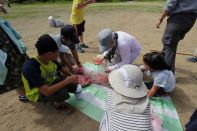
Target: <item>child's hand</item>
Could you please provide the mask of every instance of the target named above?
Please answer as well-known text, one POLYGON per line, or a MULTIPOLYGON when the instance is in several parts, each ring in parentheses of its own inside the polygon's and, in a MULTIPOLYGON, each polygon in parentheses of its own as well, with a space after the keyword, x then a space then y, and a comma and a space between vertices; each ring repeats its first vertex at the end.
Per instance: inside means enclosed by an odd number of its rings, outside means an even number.
POLYGON ((94 58, 96 59, 93 59, 94 64, 98 65, 102 63, 103 60, 99 58, 94 58))
POLYGON ((62 70, 63 73, 68 75, 72 75, 73 74, 71 69, 67 67, 63 67, 62 70))
POLYGON ((78 83, 78 75, 72 75, 70 76, 69 76, 65 79, 70 83, 78 83))

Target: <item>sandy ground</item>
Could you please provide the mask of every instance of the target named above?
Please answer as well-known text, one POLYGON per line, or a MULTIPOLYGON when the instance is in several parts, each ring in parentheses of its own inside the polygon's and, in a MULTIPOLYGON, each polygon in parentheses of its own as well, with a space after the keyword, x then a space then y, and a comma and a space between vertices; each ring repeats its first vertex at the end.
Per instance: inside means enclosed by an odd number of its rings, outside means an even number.
MULTIPOLYGON (((64 130, 71 131, 97 131, 100 124, 81 113, 77 111, 73 114, 68 116, 65 116, 57 111, 49 105, 45 105, 41 104, 37 105, 30 104, 26 104, 19 102, 15 91, 11 91, 0 96, 0 117, 1 115, 0 124, 0 130, 5 131, 44 131, 54 131, 52 130, 60 131, 64 130)), ((82 62, 91 61, 98 53, 98 45, 97 34, 102 28, 109 27, 115 30, 121 30, 129 33, 136 37, 141 44, 143 49, 140 56, 134 64, 141 64, 142 59, 142 55, 152 49, 161 50, 162 47, 161 40, 165 25, 165 20, 160 29, 156 29, 155 25, 160 15, 159 13, 149 13, 130 11, 114 10, 113 12, 107 11, 95 11, 86 13, 86 24, 85 41, 90 47, 84 54, 80 54, 80 58, 82 62)), ((176 78, 177 80, 176 89, 172 95, 173 100, 183 125, 187 122, 191 114, 197 106, 197 87, 196 89, 197 81, 197 68, 196 64, 186 62, 185 59, 188 56, 181 55, 177 55, 176 68, 176 78)), ((10 21, 15 28, 19 31, 23 38, 28 49, 28 53, 31 57, 36 54, 34 46, 35 41, 41 34, 46 33, 55 34, 59 32, 59 28, 52 28, 48 26, 47 19, 48 16, 42 15, 44 16, 38 16, 38 18, 32 19, 23 18, 10 21)), ((185 39, 181 41, 178 47, 178 52, 193 53, 196 47, 197 37, 197 22, 192 30, 187 34, 185 39)), ((66 16, 65 20, 68 24, 69 12, 60 12, 59 15, 66 16)))

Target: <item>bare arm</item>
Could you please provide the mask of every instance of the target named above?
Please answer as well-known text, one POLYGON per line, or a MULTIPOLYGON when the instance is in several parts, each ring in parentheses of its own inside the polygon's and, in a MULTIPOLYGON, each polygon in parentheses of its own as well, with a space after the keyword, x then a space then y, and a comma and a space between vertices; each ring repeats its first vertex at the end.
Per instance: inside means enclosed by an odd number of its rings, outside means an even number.
POLYGON ((165 4, 163 13, 162 13, 158 23, 156 25, 157 28, 159 28, 161 23, 162 23, 163 19, 173 11, 176 7, 179 0, 167 0, 166 4, 165 4))
POLYGON ((164 11, 161 15, 161 16, 158 23, 156 25, 157 28, 160 28, 160 26, 163 21, 163 20, 167 15, 167 11, 164 11))
POLYGON ((79 9, 86 7, 87 5, 95 2, 95 0, 87 0, 81 3, 76 5, 76 8, 79 9))
POLYGON ((64 53, 64 54, 61 58, 64 64, 68 66, 70 70, 73 70, 73 68, 69 61, 67 55, 69 54, 64 53))
POLYGON ((154 96, 159 89, 159 87, 157 87, 157 86, 153 84, 152 88, 149 90, 147 96, 150 97, 154 96))
POLYGON ((64 68, 63 66, 61 72, 66 75, 69 76, 73 75, 72 71, 74 71, 69 68, 64 66, 64 68))
POLYGON ((64 88, 64 86, 69 84, 72 83, 77 83, 78 82, 78 78, 77 75, 73 75, 71 76, 70 76, 60 82, 53 85, 48 86, 47 84, 46 86, 46 84, 40 87, 39 90, 43 95, 48 96, 52 95, 53 94, 62 88, 64 88))
POLYGON ((78 54, 76 50, 71 50, 73 56, 78 66, 81 66, 81 63, 79 59, 78 54))

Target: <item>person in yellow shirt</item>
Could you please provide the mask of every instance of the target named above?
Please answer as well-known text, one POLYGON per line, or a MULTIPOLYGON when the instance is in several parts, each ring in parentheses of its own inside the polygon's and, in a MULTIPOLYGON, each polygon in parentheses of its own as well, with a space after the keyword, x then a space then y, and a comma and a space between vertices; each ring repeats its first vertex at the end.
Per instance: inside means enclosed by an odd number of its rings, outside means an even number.
POLYGON ((95 2, 95 0, 73 0, 72 11, 70 19, 71 22, 75 28, 77 32, 80 42, 78 45, 77 50, 78 52, 82 53, 86 52, 81 48, 88 48, 88 46, 83 43, 83 33, 85 30, 85 23, 84 14, 84 10, 83 10, 87 5, 95 2))

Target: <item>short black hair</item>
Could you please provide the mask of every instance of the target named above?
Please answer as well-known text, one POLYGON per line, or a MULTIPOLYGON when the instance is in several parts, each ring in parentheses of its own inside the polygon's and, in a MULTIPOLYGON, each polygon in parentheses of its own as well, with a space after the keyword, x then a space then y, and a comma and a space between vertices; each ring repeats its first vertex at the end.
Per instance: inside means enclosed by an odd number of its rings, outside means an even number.
POLYGON ((152 69, 155 70, 166 70, 164 69, 170 70, 169 64, 168 66, 164 58, 164 56, 162 53, 156 52, 148 52, 150 53, 146 53, 143 57, 143 60, 145 63, 146 64, 152 69))
POLYGON ((64 39, 68 39, 73 43, 78 44, 80 42, 75 28, 74 27, 74 26, 67 24, 69 25, 64 25, 61 29, 61 35, 62 35, 64 39))
POLYGON ((35 46, 36 46, 39 56, 40 55, 44 54, 44 53, 56 51, 58 50, 58 47, 56 43, 52 37, 48 34, 45 34, 41 36, 37 39, 39 40, 37 41, 35 46))

